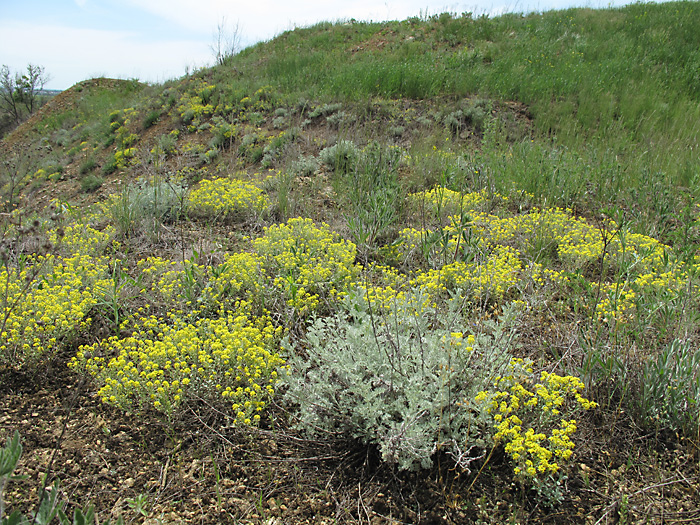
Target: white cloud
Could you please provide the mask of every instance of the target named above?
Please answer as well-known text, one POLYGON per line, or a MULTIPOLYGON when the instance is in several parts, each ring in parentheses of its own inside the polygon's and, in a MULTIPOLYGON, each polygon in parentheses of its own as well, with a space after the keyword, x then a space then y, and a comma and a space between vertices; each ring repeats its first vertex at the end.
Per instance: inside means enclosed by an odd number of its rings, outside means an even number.
POLYGON ((52 79, 47 88, 65 89, 80 80, 106 74, 121 78, 136 78, 143 81, 160 81, 184 75, 186 66, 201 66, 211 61, 211 52, 206 43, 182 40, 170 40, 154 42, 142 42, 137 33, 125 31, 107 31, 75 28, 56 25, 38 25, 13 21, 2 21, 0 25, 0 49, 4 49, 2 61, 15 70, 24 69, 29 62, 45 66, 52 79), (27 34, 41 34, 41 39, 28 39, 27 34), (21 47, 15 44, 22 41, 21 47))

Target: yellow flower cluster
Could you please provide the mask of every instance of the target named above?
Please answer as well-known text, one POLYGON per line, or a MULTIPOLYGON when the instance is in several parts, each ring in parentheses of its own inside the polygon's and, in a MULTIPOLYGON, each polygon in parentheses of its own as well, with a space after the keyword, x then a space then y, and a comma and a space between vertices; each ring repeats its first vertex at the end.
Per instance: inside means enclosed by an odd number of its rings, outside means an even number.
POLYGON ((558 471, 561 463, 570 460, 575 445, 570 437, 577 431, 576 420, 566 418, 580 409, 590 410, 598 405, 579 394, 585 386, 578 378, 571 376, 560 376, 554 373, 542 372, 539 383, 534 381, 530 364, 521 359, 513 359, 510 364, 508 376, 496 377, 492 392, 481 391, 475 398, 476 403, 485 405, 494 422, 495 429, 494 444, 504 443, 505 451, 514 462, 514 474, 521 480, 545 477, 558 471))
POLYGON ((135 164, 135 160, 136 148, 124 148, 116 151, 114 155, 115 163, 119 169, 124 169, 130 166, 135 164))
POLYGON ((479 192, 462 193, 451 190, 442 186, 437 186, 429 191, 412 194, 408 196, 408 203, 415 209, 427 209, 431 211, 436 218, 442 219, 452 215, 466 213, 473 213, 478 210, 482 210, 487 203, 498 202, 498 204, 503 204, 507 202, 508 198, 496 193, 489 192, 485 189, 479 192))
POLYGON ((285 364, 276 349, 282 331, 274 328, 269 317, 250 318, 245 303, 238 303, 236 312, 221 312, 219 319, 201 318, 193 323, 169 313, 168 319, 160 319, 153 316, 140 319, 132 336, 122 339, 114 337, 90 346, 82 346, 69 365, 73 368, 85 368, 97 381, 100 386, 98 393, 103 402, 115 405, 127 410, 153 408, 170 417, 185 402, 195 402, 199 398, 211 399, 212 394, 231 403, 236 423, 254 424, 258 422, 277 381, 277 368, 285 364), (110 360, 102 355, 115 355, 110 360))
MULTIPOLYGON (((266 85, 261 87, 253 94, 252 98, 248 98, 248 105, 250 109, 257 111, 271 111, 274 107, 274 101, 275 95, 273 86, 266 85)), ((242 99, 242 103, 246 99, 242 99)))
POLYGON ((410 281, 404 275, 399 273, 395 268, 376 264, 364 268, 363 282, 357 283, 356 288, 372 308, 384 314, 392 313, 391 315, 404 316, 409 312, 413 315, 420 315, 435 302, 426 294, 410 294, 410 281), (414 303, 421 300, 419 304, 414 303))
MULTIPOLYGON (((605 221, 601 228, 589 225, 584 219, 575 217, 569 209, 550 208, 532 210, 524 214, 502 217, 474 210, 465 224, 464 215, 448 216, 450 223, 440 230, 407 228, 401 231, 397 242, 391 252, 402 264, 420 268, 426 265, 433 269, 414 277, 412 284, 425 287, 434 296, 461 288, 478 298, 489 297, 500 301, 511 290, 521 293, 554 284, 561 286, 571 282, 570 276, 576 272, 581 283, 590 288, 602 291, 594 312, 599 321, 620 324, 633 320, 638 305, 653 300, 667 300, 681 293, 688 280, 688 273, 682 263, 675 262, 670 255, 670 248, 650 237, 621 229, 611 220, 605 221), (603 271, 603 275, 589 280, 584 277, 585 273, 603 271), (599 266, 604 255, 604 270, 599 266), (492 254, 484 261, 485 253, 492 254), (604 280, 599 285, 596 278, 604 280)), ((441 187, 425 194, 417 194, 427 202, 440 201, 445 204, 459 202, 475 206, 486 198, 484 193, 461 195, 441 187)))
POLYGON ((507 246, 497 245, 485 261, 481 262, 467 263, 460 261, 446 265, 437 270, 431 270, 420 274, 411 281, 412 285, 423 288, 433 297, 445 296, 454 291, 459 290, 478 300, 487 299, 500 300, 518 283, 522 265, 516 250, 507 246))
POLYGON ((158 257, 150 257, 137 262, 137 269, 140 273, 139 281, 143 291, 151 292, 153 298, 157 298, 164 302, 186 304, 189 300, 190 306, 196 297, 187 295, 193 288, 197 289, 202 286, 205 279, 206 271, 205 267, 188 260, 184 264, 178 264, 172 261, 158 257))
POLYGON ((263 290, 263 284, 266 280, 263 270, 264 259, 256 254, 243 252, 228 255, 222 264, 209 269, 209 277, 207 286, 204 291, 205 301, 214 304, 225 304, 232 299, 244 299, 252 301, 262 296, 263 290))
POLYGON ((188 91, 182 94, 176 107, 176 110, 181 119, 188 125, 188 131, 195 132, 204 119, 211 117, 216 111, 216 107, 210 103, 210 99, 215 87, 202 79, 194 79, 188 91))
POLYGON ((56 230, 51 230, 48 235, 50 242, 55 245, 59 245, 61 252, 67 254, 80 254, 95 257, 103 254, 106 247, 112 243, 116 235, 116 231, 113 226, 109 226, 101 230, 97 230, 90 225, 88 219, 68 225, 62 229, 62 235, 60 239, 56 230))
POLYGON ((136 150, 133 146, 139 139, 138 135, 130 131, 129 127, 137 111, 133 108, 127 108, 121 111, 115 111, 110 114, 111 124, 111 129, 116 135, 117 149, 114 155, 115 161, 119 169, 123 169, 135 163, 135 158, 136 150))
POLYGON ((22 269, 4 268, 0 271, 0 295, 3 299, 3 318, 7 317, 4 331, 0 336, 0 360, 14 366, 20 367, 29 362, 34 362, 47 353, 55 352, 64 339, 87 327, 92 322, 86 315, 97 302, 97 298, 104 284, 105 261, 85 255, 76 255, 65 258, 50 254, 32 258, 22 269))
POLYGON ((275 275, 274 284, 277 289, 281 290, 289 306, 293 307, 298 314, 304 315, 317 308, 321 299, 333 299, 346 291, 348 287, 359 273, 360 268, 354 264, 357 249, 353 243, 343 240, 326 225, 316 226, 311 219, 294 218, 283 224, 266 227, 263 237, 253 240, 254 248, 264 260, 264 267, 269 275, 275 275))
POLYGON ((260 188, 248 182, 223 178, 212 180, 204 180, 190 193, 190 209, 193 214, 206 217, 222 217, 230 219, 242 219, 252 216, 258 215, 271 204, 260 188))

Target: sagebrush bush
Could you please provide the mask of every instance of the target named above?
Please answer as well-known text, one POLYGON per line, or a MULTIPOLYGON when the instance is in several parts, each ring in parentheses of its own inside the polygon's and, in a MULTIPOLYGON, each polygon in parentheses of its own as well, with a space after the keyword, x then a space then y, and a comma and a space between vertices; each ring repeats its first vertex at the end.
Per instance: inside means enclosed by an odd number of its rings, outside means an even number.
POLYGON ((351 141, 347 140, 340 140, 334 145, 321 150, 320 155, 320 160, 331 169, 340 174, 351 172, 354 168, 357 161, 359 160, 361 153, 360 149, 351 141))
POLYGON ((187 206, 187 190, 180 181, 146 180, 138 183, 125 186, 120 193, 109 197, 103 204, 103 208, 120 235, 125 237, 144 231, 157 234, 162 223, 173 222, 183 216, 187 206))
POLYGON ((102 177, 90 174, 80 180, 80 184, 82 192, 90 193, 95 191, 101 187, 104 183, 104 179, 102 177))
POLYGON ((307 156, 301 155, 297 160, 292 163, 290 167, 290 171, 294 174, 298 176, 307 177, 312 176, 319 167, 320 163, 319 160, 312 156, 307 156))
POLYGON ((468 333, 469 322, 460 315, 462 304, 458 301, 449 302, 449 311, 438 314, 419 290, 395 298, 388 311, 380 313, 370 308, 362 292, 348 294, 339 313, 332 317, 317 319, 309 328, 302 348, 294 348, 287 342, 289 371, 284 376, 287 401, 298 405, 299 426, 309 432, 329 432, 358 439, 364 443, 378 446, 384 461, 405 469, 428 468, 432 463, 437 451, 445 452, 466 469, 490 447, 491 431, 487 418, 477 409, 474 400, 479 392, 488 388, 510 363, 511 311, 497 322, 488 323, 487 332, 468 333))

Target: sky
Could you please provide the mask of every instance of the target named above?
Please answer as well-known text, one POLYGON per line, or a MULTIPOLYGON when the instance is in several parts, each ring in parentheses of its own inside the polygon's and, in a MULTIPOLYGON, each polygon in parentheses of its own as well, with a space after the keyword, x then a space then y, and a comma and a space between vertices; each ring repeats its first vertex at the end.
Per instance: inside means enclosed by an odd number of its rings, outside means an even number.
POLYGON ((25 70, 28 64, 43 66, 51 79, 45 87, 49 89, 66 89, 83 80, 99 77, 134 79, 151 83, 159 83, 182 76, 196 68, 212 65, 216 59, 212 50, 218 25, 225 27, 228 35, 237 30, 242 47, 268 40, 285 31, 323 21, 361 20, 366 21, 401 20, 411 17, 438 14, 443 12, 484 14, 494 16, 506 12, 524 13, 572 7, 602 7, 626 5, 631 0, 469 0, 465 2, 451 2, 447 0, 386 0, 315 0, 300 2, 287 0, 0 0, 0 65, 7 65, 12 72, 25 70))

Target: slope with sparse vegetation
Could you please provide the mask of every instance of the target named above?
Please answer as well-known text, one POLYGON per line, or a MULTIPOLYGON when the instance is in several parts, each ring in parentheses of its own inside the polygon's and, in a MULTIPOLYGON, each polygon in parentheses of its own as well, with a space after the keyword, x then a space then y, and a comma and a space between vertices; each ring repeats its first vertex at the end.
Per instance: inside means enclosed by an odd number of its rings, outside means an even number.
POLYGON ((134 521, 280 523, 383 522, 532 523, 687 522, 700 518, 699 472, 700 351, 698 293, 700 69, 700 3, 670 2, 601 10, 583 9, 493 17, 447 14, 382 23, 343 21, 289 31, 179 80, 160 85, 102 79, 86 81, 57 96, 2 141, 0 315, 0 437, 9 439, 0 466, 0 502, 27 516, 41 507, 45 521, 52 507, 134 521), (14 431, 19 430, 25 454, 19 459, 14 431), (41 488, 60 479, 47 497, 41 488))

